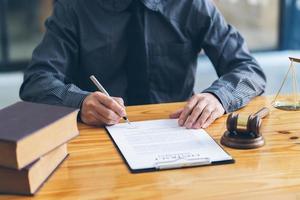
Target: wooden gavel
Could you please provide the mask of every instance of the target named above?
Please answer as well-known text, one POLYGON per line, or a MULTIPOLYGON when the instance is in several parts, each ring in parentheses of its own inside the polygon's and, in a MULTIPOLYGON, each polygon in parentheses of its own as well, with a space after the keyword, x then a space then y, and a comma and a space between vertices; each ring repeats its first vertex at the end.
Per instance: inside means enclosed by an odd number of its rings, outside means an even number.
POLYGON ((268 115, 269 113, 269 109, 265 107, 260 110, 254 114, 248 115, 241 115, 236 113, 232 113, 228 116, 226 124, 227 124, 227 130, 232 133, 243 134, 247 134, 251 133, 256 137, 260 136, 260 128, 262 121, 262 119, 268 115))
POLYGON ((270 113, 269 109, 265 107, 260 110, 254 114, 248 115, 244 115, 233 113, 228 116, 226 124, 227 126, 227 130, 221 139, 221 143, 226 146, 234 148, 243 149, 248 149, 257 148, 264 145, 264 139, 260 131, 262 120, 265 117, 270 113))

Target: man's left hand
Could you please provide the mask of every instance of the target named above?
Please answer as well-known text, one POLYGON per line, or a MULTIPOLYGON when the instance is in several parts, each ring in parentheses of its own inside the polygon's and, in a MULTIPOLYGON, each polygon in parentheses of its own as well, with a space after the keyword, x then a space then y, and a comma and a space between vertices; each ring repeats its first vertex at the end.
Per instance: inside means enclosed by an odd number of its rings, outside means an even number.
POLYGON ((218 99, 212 94, 208 93, 200 93, 202 94, 197 94, 195 95, 189 100, 184 108, 179 110, 169 116, 174 119, 179 118, 178 122, 180 126, 183 126, 189 129, 194 128, 192 129, 206 128, 217 119, 224 115, 225 111, 222 105, 218 99))

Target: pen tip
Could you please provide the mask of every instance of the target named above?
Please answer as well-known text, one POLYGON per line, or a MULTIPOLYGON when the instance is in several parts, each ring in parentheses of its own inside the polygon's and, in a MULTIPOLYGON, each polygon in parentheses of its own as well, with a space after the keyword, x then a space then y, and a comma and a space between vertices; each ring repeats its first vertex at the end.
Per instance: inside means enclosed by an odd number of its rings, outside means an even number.
POLYGON ((127 119, 129 118, 125 117, 123 118, 126 122, 127 123, 130 125, 132 123, 127 119))

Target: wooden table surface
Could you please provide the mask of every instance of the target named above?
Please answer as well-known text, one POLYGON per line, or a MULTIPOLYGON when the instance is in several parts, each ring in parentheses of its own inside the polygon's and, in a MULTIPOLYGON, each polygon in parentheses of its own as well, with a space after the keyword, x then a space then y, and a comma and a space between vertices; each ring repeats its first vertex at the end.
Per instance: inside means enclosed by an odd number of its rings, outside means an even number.
MULTIPOLYGON (((122 199, 150 199, 154 200, 161 199, 247 199, 300 199, 300 138, 300 112, 290 112, 277 110, 270 106, 271 97, 259 97, 239 112, 248 113, 254 112, 263 106, 271 108, 271 115, 264 120, 262 130, 267 143, 264 147, 254 150, 237 150, 225 148, 236 160, 235 164, 202 167, 136 174, 131 174, 104 129, 90 127, 80 124, 80 135, 69 144, 70 157, 49 180, 35 197, 0 196, 0 200, 25 199, 122 199)), ((182 103, 168 104, 128 107, 128 115, 132 121, 167 118, 170 113, 183 105, 182 103)), ((213 124, 207 131, 212 136, 219 142, 221 136, 225 130, 226 115, 213 124)))

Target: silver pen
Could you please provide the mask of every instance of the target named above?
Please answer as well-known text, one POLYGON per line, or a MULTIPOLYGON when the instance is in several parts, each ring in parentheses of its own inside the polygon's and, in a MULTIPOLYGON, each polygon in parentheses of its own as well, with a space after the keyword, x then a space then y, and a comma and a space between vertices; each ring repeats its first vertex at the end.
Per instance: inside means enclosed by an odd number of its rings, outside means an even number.
MULTIPOLYGON (((105 90, 105 89, 100 83, 94 75, 90 76, 90 78, 95 85, 98 89, 99 91, 103 93, 107 96, 110 97, 109 93, 105 90)), ((124 116, 123 118, 129 125, 130 123, 130 122, 127 116, 124 116)))

